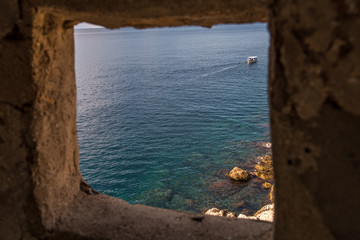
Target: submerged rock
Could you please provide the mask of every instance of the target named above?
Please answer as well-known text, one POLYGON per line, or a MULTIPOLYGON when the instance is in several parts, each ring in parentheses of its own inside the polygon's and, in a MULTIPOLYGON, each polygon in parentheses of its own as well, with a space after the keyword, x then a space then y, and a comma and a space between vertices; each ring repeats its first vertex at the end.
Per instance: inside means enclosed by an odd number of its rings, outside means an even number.
POLYGON ((208 210, 205 214, 205 215, 220 216, 228 217, 232 218, 236 218, 236 214, 234 212, 230 212, 226 210, 221 210, 216 208, 212 208, 208 210))
POLYGON ((156 189, 149 190, 142 193, 139 198, 144 200, 143 204, 158 207, 164 207, 164 205, 170 202, 172 198, 173 194, 173 191, 170 189, 154 188, 156 189))
POLYGON ((233 208, 239 210, 237 209, 242 209, 246 207, 248 204, 248 203, 243 200, 239 202, 234 204, 233 207, 233 208))
POLYGON ((190 199, 187 199, 182 196, 178 194, 174 194, 172 198, 171 197, 170 205, 172 206, 176 206, 178 208, 183 207, 187 207, 188 205, 188 200, 190 199))
POLYGON ((209 188, 210 191, 218 196, 223 197, 227 197, 232 195, 239 191, 244 184, 241 182, 235 182, 228 180, 222 180, 215 182, 210 185, 209 188))
POLYGON ((227 177, 228 175, 228 169, 221 169, 215 172, 214 173, 214 177, 218 178, 219 179, 227 179, 226 175, 227 177))
POLYGON ((230 172, 228 175, 231 179, 239 181, 248 181, 250 178, 250 176, 248 172, 247 171, 237 167, 234 167, 230 172))
POLYGON ((211 192, 215 193, 216 194, 220 194, 224 193, 229 192, 232 190, 233 186, 228 180, 220 180, 220 181, 212 183, 209 188, 211 192))
POLYGON ((255 175, 260 178, 265 180, 269 180, 274 178, 273 164, 272 157, 269 155, 265 155, 260 158, 261 160, 255 167, 254 175, 255 175))

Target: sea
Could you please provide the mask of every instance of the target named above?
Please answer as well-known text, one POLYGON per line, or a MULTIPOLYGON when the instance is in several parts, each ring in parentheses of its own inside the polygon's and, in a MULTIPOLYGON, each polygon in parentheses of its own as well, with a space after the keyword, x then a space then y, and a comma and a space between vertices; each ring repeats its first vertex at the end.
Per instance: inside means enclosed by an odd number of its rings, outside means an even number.
POLYGON ((271 150, 261 147, 261 143, 270 141, 268 94, 267 95, 268 60, 270 36, 265 23, 233 25, 219 25, 208 28, 190 26, 142 29, 124 28, 113 30, 103 28, 75 29, 75 59, 77 94, 77 125, 81 173, 86 182, 98 192, 126 200, 131 203, 184 211, 204 213, 208 209, 214 207, 247 214, 254 213, 268 202, 269 189, 262 189, 260 179, 253 179, 246 183, 232 182, 225 174, 236 166, 252 171, 257 157, 266 154, 271 150), (258 63, 247 64, 247 56, 258 56, 258 63))

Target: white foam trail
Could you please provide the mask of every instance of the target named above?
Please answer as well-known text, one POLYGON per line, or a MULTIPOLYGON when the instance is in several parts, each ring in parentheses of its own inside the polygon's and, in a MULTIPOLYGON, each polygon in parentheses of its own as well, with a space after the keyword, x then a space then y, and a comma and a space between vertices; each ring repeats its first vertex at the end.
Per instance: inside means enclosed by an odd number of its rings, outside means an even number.
POLYGON ((234 65, 227 67, 221 69, 210 73, 203 74, 195 78, 194 79, 194 80, 210 76, 218 73, 223 72, 230 69, 237 68, 235 67, 239 66, 239 64, 235 64, 237 65, 234 65))

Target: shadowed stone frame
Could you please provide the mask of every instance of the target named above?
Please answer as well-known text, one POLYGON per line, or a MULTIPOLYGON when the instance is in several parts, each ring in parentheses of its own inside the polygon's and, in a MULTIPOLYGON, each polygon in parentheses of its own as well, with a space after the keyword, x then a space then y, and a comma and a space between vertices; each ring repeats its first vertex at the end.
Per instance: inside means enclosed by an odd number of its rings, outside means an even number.
POLYGON ((0 231, 4 239, 272 239, 273 224, 259 221, 221 218, 128 204, 122 200, 94 193, 81 178, 76 129, 76 89, 75 85, 73 24, 85 21, 111 28, 130 26, 138 27, 196 25, 207 26, 223 23, 242 23, 268 20, 271 36, 269 79, 269 93, 275 179, 276 212, 274 228, 274 239, 360 239, 360 229, 358 223, 360 195, 357 190, 360 180, 360 106, 358 102, 360 94, 360 69, 358 65, 360 53, 360 3, 356 0, 291 0, 269 0, 269 6, 266 0, 176 0, 117 0, 9 0, 0 2, 0 192, 0 231))

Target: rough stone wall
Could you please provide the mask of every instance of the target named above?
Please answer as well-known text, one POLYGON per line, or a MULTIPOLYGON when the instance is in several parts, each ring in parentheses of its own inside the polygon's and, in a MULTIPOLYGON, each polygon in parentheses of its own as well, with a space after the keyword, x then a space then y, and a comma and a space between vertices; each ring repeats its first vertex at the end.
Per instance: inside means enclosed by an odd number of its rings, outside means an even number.
POLYGON ((64 19, 40 11, 33 17, 32 34, 32 75, 36 91, 35 100, 33 104, 33 121, 31 127, 35 144, 34 155, 36 163, 31 166, 34 184, 34 192, 41 214, 42 223, 48 228, 53 227, 55 219, 75 196, 79 193, 80 180, 79 159, 76 128, 76 92, 74 67, 74 49, 73 28, 63 28, 64 19))
POLYGON ((360 237, 360 228, 354 225, 358 220, 360 196, 357 190, 360 182, 360 156, 359 152, 360 140, 360 70, 359 66, 360 46, 360 1, 345 0, 294 1, 280 0, 274 1, 271 11, 271 19, 270 26, 272 35, 270 81, 271 124, 276 181, 276 212, 275 239, 355 239, 360 237))
POLYGON ((50 15, 38 13, 34 16, 32 7, 25 3, 18 5, 18 1, 8 1, 2 10, 5 14, 10 12, 9 17, 2 22, 3 27, 0 48, 1 54, 0 115, 1 183, 1 232, 10 239, 17 239, 29 233, 36 235, 41 234, 45 228, 52 228, 55 223, 56 216, 60 214, 63 207, 67 205, 79 191, 80 174, 78 164, 78 154, 76 132, 76 93, 73 64, 73 28, 63 29, 62 22, 50 15))
POLYGON ((33 136, 31 128, 33 120, 33 104, 36 92, 32 77, 32 51, 31 28, 27 26, 19 7, 17 1, 1 1, 0 6, 0 28, 0 118, 0 226, 1 238, 14 239, 29 238, 40 233, 42 228, 40 224, 41 220, 38 212, 33 190, 34 185, 31 170, 31 165, 35 161, 34 154, 35 145, 33 141, 33 136))
POLYGON ((0 239, 172 239, 227 239, 231 238, 252 239, 270 239, 272 235, 272 225, 268 223, 239 220, 232 220, 140 206, 132 206, 121 200, 94 193, 82 180, 79 168, 79 160, 76 129, 76 92, 74 68, 74 50, 73 25, 82 20, 111 27, 132 26, 140 27, 159 26, 175 26, 187 24, 209 26, 220 23, 236 23, 267 19, 267 12, 264 2, 260 0, 223 2, 211 0, 205 1, 162 1, 158 0, 146 1, 133 1, 129 0, 115 1, 106 0, 102 1, 63 0, 55 1, 25 0, 0 1, 0 153, 0 239))
POLYGON ((226 23, 241 23, 259 21, 263 22, 267 21, 268 12, 266 7, 269 0, 228 0, 224 1, 212 0, 175 0, 143 0, 139 1, 131 0, 122 0, 118 1, 108 0, 97 1, 89 0, 73 0, 69 1, 63 0, 58 1, 40 0, 32 0, 36 5, 54 12, 61 12, 61 16, 66 16, 70 22, 74 21, 84 21, 101 25, 110 28, 116 28, 126 26, 133 26, 138 28, 166 26, 199 25, 209 27, 215 24, 226 23))
MULTIPOLYGON (((5 0, 0 2, 0 227, 1 239, 234 239, 271 239, 273 224, 249 220, 237 220, 190 214, 142 206, 132 206, 121 200, 94 193, 82 181, 79 169, 76 130, 76 100, 74 64, 73 24, 84 21, 111 27, 132 26, 139 27, 193 25, 209 26, 221 23, 240 23, 267 20, 267 0, 138 0, 95 0, 5 0)), ((356 191, 359 183, 360 107, 358 102, 360 90, 358 60, 360 53, 360 3, 355 0, 335 0, 303 1, 273 0, 270 9, 271 51, 269 84, 271 113, 271 123, 276 184, 275 239, 358 239, 360 235, 357 224, 359 195, 356 191)))

